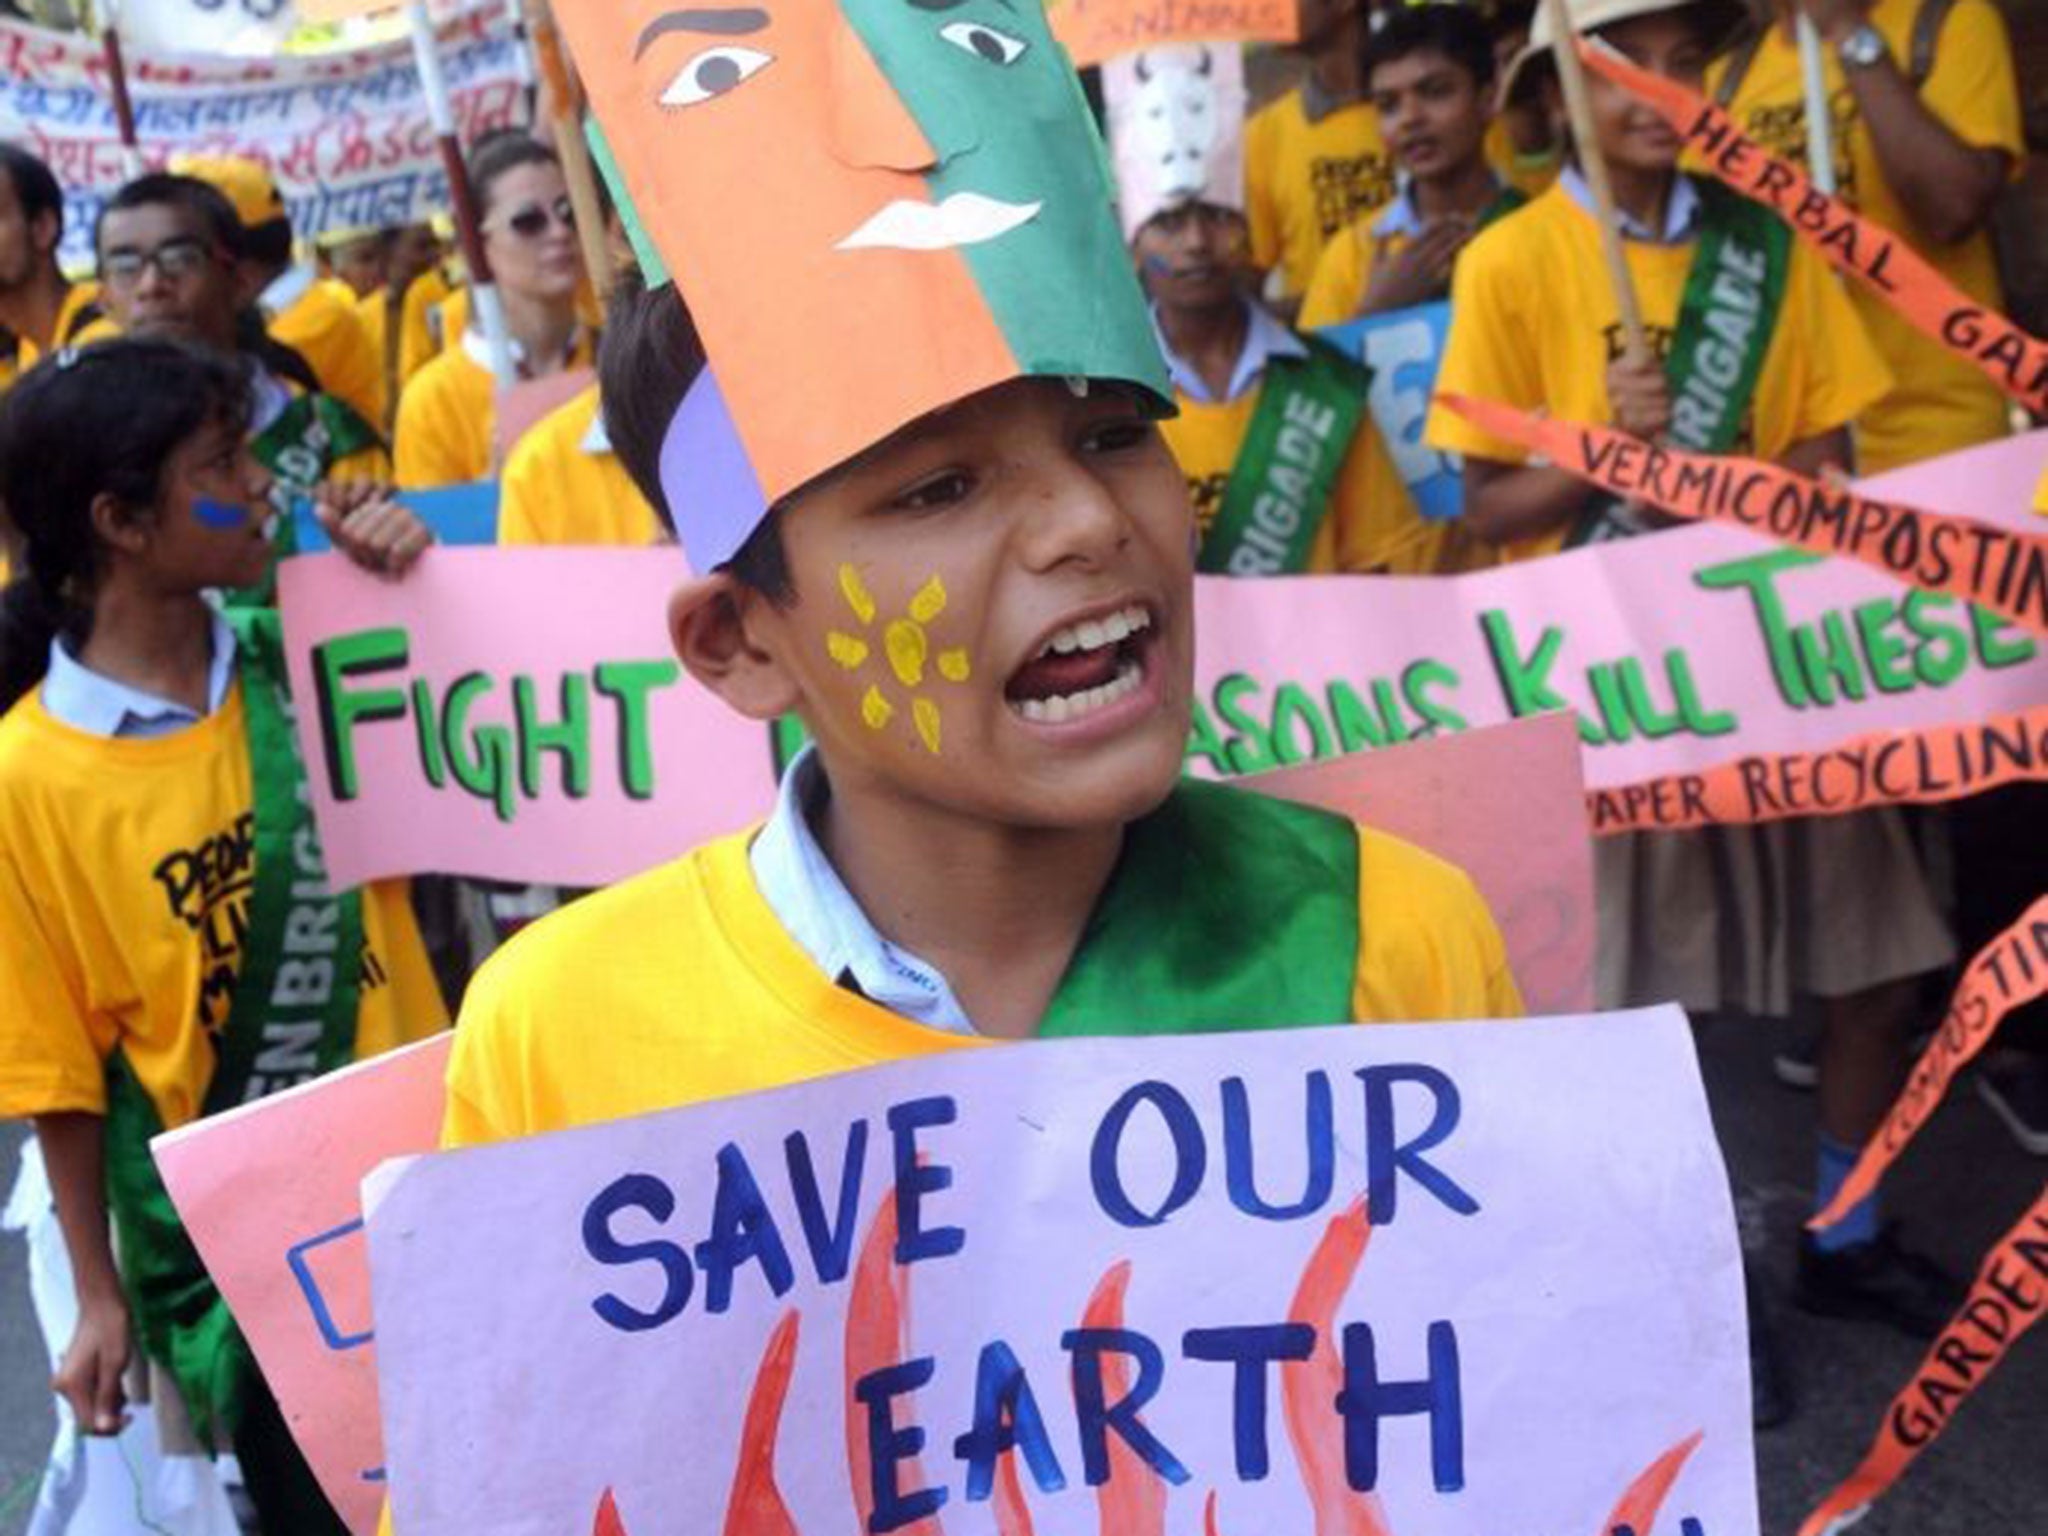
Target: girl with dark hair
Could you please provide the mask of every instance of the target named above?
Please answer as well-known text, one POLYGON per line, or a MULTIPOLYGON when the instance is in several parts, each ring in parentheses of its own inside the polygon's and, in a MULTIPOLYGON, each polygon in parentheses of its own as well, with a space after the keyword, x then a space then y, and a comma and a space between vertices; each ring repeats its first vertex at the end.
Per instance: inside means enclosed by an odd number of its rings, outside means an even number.
MULTIPOLYGON (((249 377, 241 363, 170 340, 123 339, 56 356, 25 377, 0 404, 0 495, 20 542, 16 576, 0 599, 0 1047, 0 1116, 33 1117, 75 1277, 80 1322, 54 1382, 87 1433, 119 1432, 131 1358, 146 1358, 159 1392, 174 1386, 201 1448, 233 1446, 267 1531, 340 1532, 165 1194, 147 1149, 153 1134, 264 1096, 441 1028, 446 1016, 401 883, 330 895, 291 730, 275 612, 251 606, 213 607, 207 593, 249 586, 267 571, 270 475, 251 454, 249 377)), ((426 530, 376 485, 322 488, 319 513, 337 546, 365 568, 398 575, 427 545, 426 530)))
MULTIPOLYGON (((471 155, 469 177, 477 205, 484 247, 504 313, 519 378, 534 379, 593 364, 592 339, 578 312, 584 272, 565 179, 553 151, 524 134, 506 133, 484 140, 471 155)), ((496 470, 496 382, 485 337, 472 325, 405 385, 396 418, 395 453, 398 483, 409 488, 428 488, 486 479, 496 470)))

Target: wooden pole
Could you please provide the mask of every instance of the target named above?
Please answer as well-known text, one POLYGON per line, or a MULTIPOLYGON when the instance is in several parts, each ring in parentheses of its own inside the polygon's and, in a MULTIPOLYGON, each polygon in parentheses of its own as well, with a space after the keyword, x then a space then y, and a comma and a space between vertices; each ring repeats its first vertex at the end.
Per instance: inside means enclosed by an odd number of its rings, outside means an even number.
POLYGON ((130 179, 140 176, 144 169, 127 78, 119 30, 118 6, 111 0, 103 0, 101 42, 108 75, 110 97, 124 154, 124 170, 130 179))
POLYGON ((615 278, 597 178, 584 133, 580 90, 546 0, 531 0, 526 25, 547 103, 546 111, 553 128, 556 151, 563 169, 586 269, 601 301, 609 299, 615 278))
POLYGON ((1578 162, 1590 190, 1601 235, 1603 256, 1616 290, 1626 355, 1637 366, 1654 360, 1648 343, 1639 298, 1627 265, 1608 168, 1598 146, 1584 66, 1576 51, 1577 35, 1571 23, 1566 0, 1542 0, 1553 35, 1553 51, 1578 162))
POLYGON ((408 0, 407 11, 410 38, 425 100, 447 178, 452 212, 459 242, 469 274, 472 311, 484 335, 491 358, 493 374, 501 390, 518 381, 505 316, 484 249, 479 217, 455 126, 452 101, 438 54, 434 28, 424 0, 408 0))
POLYGON ((1837 192, 1837 184, 1830 105, 1826 82, 1823 44, 1817 27, 1810 15, 1802 10, 1796 13, 1795 28, 1802 71, 1807 129, 1807 154, 1810 177, 1816 189, 1830 196, 1837 192))

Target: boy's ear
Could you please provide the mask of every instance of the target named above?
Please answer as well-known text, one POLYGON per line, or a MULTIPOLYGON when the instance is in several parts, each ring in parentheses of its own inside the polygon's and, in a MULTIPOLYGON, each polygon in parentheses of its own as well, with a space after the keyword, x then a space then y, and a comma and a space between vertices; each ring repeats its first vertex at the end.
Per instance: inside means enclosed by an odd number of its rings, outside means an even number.
POLYGON ((671 640, 677 656, 691 676, 742 715, 765 721, 777 719, 801 702, 801 689, 775 656, 760 646, 748 631, 747 614, 765 599, 721 572, 684 582, 670 597, 668 617, 671 640))

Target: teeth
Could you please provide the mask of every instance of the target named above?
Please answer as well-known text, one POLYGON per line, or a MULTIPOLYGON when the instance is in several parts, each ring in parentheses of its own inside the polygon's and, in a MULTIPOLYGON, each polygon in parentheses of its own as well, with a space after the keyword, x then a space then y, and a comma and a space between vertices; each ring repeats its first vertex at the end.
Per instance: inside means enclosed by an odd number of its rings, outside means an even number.
POLYGON ((1080 719, 1120 701, 1139 688, 1142 678, 1142 667, 1135 660, 1125 660, 1111 682, 1076 694, 1018 701, 1012 705, 1023 718, 1034 723, 1061 724, 1080 719))
POLYGON ((1134 605, 1098 620, 1085 621, 1078 625, 1066 627, 1053 634, 1039 655, 1062 655, 1091 650, 1118 643, 1151 627, 1151 616, 1142 606, 1134 605))

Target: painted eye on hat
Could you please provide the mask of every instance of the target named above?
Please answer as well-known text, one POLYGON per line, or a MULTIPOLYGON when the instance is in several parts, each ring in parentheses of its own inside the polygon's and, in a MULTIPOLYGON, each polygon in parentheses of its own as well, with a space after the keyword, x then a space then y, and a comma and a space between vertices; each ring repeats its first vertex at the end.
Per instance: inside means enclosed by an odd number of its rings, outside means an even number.
POLYGON ((989 62, 1007 66, 1017 61, 1028 50, 1028 42, 978 22, 960 21, 941 27, 939 35, 948 42, 989 62))
POLYGON ((664 107, 677 108, 691 106, 727 93, 774 61, 774 56, 755 49, 738 46, 722 46, 705 49, 686 62, 659 97, 659 104, 664 107))

